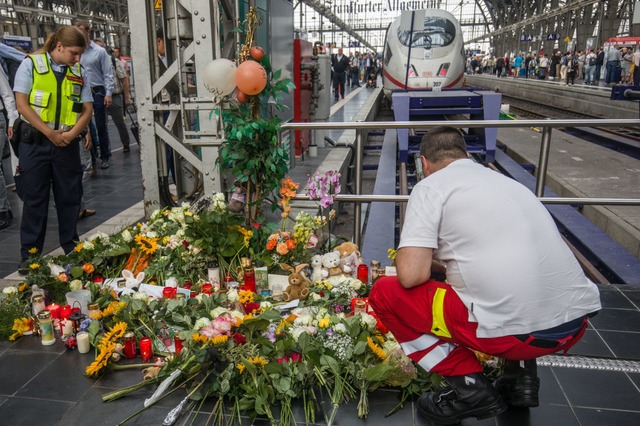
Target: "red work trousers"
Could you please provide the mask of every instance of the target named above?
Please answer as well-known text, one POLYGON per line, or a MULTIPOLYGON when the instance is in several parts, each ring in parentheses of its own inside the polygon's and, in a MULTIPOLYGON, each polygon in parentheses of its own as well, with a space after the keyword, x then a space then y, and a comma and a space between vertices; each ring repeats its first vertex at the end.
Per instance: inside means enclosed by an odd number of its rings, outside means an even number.
POLYGON ((482 338, 476 337, 477 323, 469 322, 469 312, 456 293, 449 285, 431 280, 422 285, 408 289, 402 287, 396 277, 383 277, 374 284, 368 300, 371 307, 385 326, 390 330, 405 352, 412 360, 429 372, 434 372, 446 377, 482 372, 483 368, 472 350, 511 360, 525 360, 532 359, 560 351, 566 351, 582 337, 586 324, 575 335, 559 340, 558 345, 552 348, 544 348, 531 345, 533 337, 523 340, 513 336, 482 338))

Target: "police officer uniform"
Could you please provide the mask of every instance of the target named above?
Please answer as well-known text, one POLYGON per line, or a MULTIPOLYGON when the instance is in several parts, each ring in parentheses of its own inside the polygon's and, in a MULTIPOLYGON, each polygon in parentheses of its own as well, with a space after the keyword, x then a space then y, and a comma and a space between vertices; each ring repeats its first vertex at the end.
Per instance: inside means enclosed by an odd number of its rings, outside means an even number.
MULTIPOLYGON (((30 256, 29 250, 34 248, 42 254, 46 232, 50 191, 53 191, 58 220, 59 241, 66 254, 72 251, 78 239, 76 226, 82 194, 82 165, 80 159, 80 136, 64 147, 57 146, 38 130, 21 117, 22 121, 19 125, 19 149, 19 164, 16 176, 16 185, 18 194, 24 203, 21 227, 21 254, 23 261, 30 256)), ((91 89, 85 82, 85 73, 78 62, 74 66, 58 65, 47 52, 31 55, 22 62, 16 74, 14 92, 28 94, 29 105, 50 129, 68 131, 74 127, 83 109, 83 104, 92 102, 91 89)))

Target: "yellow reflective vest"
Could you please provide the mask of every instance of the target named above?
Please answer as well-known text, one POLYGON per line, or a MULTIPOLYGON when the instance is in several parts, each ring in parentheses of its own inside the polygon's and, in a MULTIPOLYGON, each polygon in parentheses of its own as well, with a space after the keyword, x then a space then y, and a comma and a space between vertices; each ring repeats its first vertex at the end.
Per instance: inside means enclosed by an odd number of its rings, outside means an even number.
POLYGON ((84 82, 82 77, 80 64, 78 63, 71 67, 66 67, 66 73, 60 82, 51 68, 47 55, 43 53, 30 55, 33 65, 33 83, 29 97, 30 105, 43 121, 55 130, 63 126, 70 128, 76 124, 78 116, 82 109, 81 95, 84 82))

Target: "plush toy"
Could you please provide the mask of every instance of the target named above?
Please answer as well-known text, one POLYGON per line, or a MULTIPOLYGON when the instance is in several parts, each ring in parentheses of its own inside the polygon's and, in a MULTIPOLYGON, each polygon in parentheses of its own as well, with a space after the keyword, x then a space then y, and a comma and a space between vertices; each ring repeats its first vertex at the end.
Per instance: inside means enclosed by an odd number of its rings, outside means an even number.
POLYGON ((290 272, 289 278, 288 279, 289 285, 283 292, 283 300, 286 302, 297 299, 304 300, 309 296, 309 282, 301 271, 309 265, 307 264, 303 264, 299 265, 294 268, 285 264, 280 264, 280 267, 284 270, 290 272))
POLYGON ((311 261, 312 272, 311 277, 311 282, 314 283, 322 279, 323 278, 322 271, 322 256, 318 254, 319 255, 316 255, 312 256, 311 261))
POLYGON ((139 273, 134 277, 133 272, 127 269, 122 269, 122 275, 125 280, 124 287, 117 286, 116 292, 120 295, 124 295, 131 294, 135 293, 138 289, 139 285, 143 282, 145 275, 144 271, 139 273))
POLYGON ((333 251, 327 253, 322 256, 322 276, 327 279, 331 282, 343 275, 343 272, 340 266, 340 253, 337 251, 333 251))
POLYGON ((229 211, 237 213, 243 211, 245 204, 245 189, 238 181, 234 185, 234 189, 232 193, 227 207, 229 211))
POLYGON ((342 270, 345 274, 350 276, 355 277, 357 273, 357 266, 361 263, 360 253, 356 244, 351 242, 344 242, 334 249, 340 253, 341 265, 342 270))

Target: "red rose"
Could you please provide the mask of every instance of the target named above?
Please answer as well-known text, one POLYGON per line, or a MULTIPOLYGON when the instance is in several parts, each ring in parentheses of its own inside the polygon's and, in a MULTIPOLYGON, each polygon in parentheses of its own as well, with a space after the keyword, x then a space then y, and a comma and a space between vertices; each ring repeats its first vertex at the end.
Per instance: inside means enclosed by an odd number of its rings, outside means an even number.
POLYGON ((246 343, 246 339, 245 336, 239 333, 235 333, 233 336, 233 339, 236 344, 241 345, 246 343))
POLYGON ((254 302, 249 302, 244 305, 245 312, 248 314, 260 308, 260 306, 258 303, 254 302))

